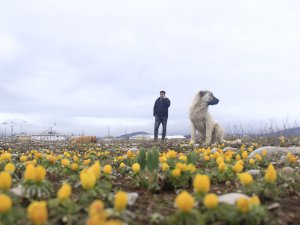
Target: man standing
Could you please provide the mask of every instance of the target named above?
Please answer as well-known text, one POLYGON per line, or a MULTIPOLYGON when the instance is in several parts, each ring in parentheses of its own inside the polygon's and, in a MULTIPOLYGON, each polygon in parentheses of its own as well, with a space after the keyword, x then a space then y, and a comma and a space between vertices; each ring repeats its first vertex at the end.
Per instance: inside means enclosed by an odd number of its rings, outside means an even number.
POLYGON ((163 142, 164 140, 166 135, 166 131, 168 115, 168 109, 170 105, 170 101, 165 95, 165 91, 160 91, 160 96, 155 102, 153 110, 153 116, 155 116, 154 135, 154 140, 157 141, 158 137, 158 132, 160 124, 161 122, 163 126, 162 137, 163 142))

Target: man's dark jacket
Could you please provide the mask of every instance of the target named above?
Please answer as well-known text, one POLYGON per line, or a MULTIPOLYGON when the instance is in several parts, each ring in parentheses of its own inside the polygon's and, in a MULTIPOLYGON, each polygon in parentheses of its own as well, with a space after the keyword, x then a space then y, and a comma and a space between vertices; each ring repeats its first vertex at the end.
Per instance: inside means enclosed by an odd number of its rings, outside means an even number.
POLYGON ((155 102, 153 110, 153 116, 166 116, 167 118, 168 114, 168 109, 170 105, 170 100, 168 98, 162 99, 159 97, 155 102))

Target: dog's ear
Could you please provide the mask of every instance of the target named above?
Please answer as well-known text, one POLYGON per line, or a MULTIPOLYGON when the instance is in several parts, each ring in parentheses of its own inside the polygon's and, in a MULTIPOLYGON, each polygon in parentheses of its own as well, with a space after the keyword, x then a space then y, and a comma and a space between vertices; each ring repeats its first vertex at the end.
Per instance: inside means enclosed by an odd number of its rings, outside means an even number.
POLYGON ((204 91, 199 91, 200 98, 201 97, 203 97, 204 96, 206 92, 204 91))

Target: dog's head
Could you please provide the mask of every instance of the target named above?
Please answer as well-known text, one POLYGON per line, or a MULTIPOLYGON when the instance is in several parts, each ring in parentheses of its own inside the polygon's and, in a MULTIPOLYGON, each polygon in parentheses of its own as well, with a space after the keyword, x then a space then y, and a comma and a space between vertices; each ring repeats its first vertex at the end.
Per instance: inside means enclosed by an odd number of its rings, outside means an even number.
POLYGON ((219 103, 219 99, 218 99, 214 96, 212 92, 208 91, 199 91, 199 94, 201 98, 201 101, 207 103, 207 105, 215 105, 219 103))

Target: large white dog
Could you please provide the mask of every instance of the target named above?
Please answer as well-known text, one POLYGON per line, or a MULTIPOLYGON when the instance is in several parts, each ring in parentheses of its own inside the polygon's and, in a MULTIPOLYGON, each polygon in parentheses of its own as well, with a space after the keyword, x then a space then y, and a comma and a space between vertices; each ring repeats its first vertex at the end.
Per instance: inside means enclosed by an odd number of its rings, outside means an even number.
POLYGON ((196 135, 196 131, 198 131, 200 142, 206 145, 223 143, 224 134, 223 130, 219 124, 215 123, 208 111, 208 105, 215 105, 219 103, 219 100, 209 91, 199 91, 194 98, 190 107, 189 114, 190 119, 191 123, 191 143, 195 143, 196 135))

